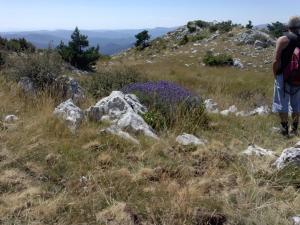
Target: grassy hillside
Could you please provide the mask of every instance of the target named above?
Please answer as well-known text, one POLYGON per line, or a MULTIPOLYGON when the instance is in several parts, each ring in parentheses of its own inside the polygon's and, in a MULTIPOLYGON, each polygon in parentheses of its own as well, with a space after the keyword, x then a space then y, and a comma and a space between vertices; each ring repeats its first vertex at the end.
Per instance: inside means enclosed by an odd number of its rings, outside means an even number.
MULTIPOLYGON (((159 132, 160 140, 153 141, 140 136, 141 145, 135 145, 118 138, 99 131, 108 125, 104 123, 84 122, 76 134, 72 134, 63 122, 54 118, 52 113, 59 101, 43 91, 35 98, 25 97, 14 82, 6 79, 11 75, 5 70, 0 73, 0 119, 9 114, 16 114, 20 119, 15 125, 0 123, 0 224, 105 224, 114 225, 141 224, 188 225, 223 224, 226 217, 226 224, 247 225, 259 224, 270 225, 292 224, 290 217, 300 214, 299 173, 289 168, 279 172, 271 166, 275 158, 249 157, 241 154, 251 143, 275 151, 279 156, 284 148, 295 145, 299 138, 286 139, 270 130, 278 124, 276 115, 245 117, 209 115, 210 124, 205 127, 195 127, 194 135, 206 139, 209 144, 199 147, 182 147, 175 142, 176 136, 186 131, 181 121, 190 118, 180 118, 174 127, 159 132)), ((271 60, 273 50, 271 47, 258 52, 256 57, 243 56, 241 52, 247 50, 256 52, 252 46, 240 46, 232 44, 226 38, 226 34, 222 34, 216 41, 202 42, 199 46, 189 43, 174 50, 166 49, 158 52, 154 49, 147 49, 143 52, 132 50, 109 61, 99 61, 96 76, 109 80, 108 75, 128 66, 150 80, 166 80, 173 81, 197 93, 205 99, 213 98, 223 110, 234 104, 241 110, 250 110, 258 106, 271 103, 273 84, 270 64, 265 64, 264 60, 271 60), (213 47, 217 53, 232 49, 234 57, 241 59, 246 66, 244 70, 231 67, 208 67, 201 64, 204 53, 213 47), (111 72, 105 77, 104 69, 111 72)), ((88 93, 88 99, 79 106, 85 109, 100 99, 88 93)), ((79 79, 85 85, 89 84, 89 76, 79 76, 69 71, 70 75, 79 79)))

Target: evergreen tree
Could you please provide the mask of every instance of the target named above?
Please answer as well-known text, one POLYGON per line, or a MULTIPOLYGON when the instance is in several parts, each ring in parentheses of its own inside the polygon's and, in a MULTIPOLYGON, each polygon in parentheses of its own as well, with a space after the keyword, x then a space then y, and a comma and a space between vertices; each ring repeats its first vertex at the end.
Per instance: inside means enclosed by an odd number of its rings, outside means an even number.
POLYGON ((65 61, 69 62, 69 63, 77 68, 85 70, 93 70, 93 66, 95 65, 97 61, 100 57, 100 53, 99 52, 100 48, 99 46, 95 47, 90 47, 89 49, 89 44, 88 37, 84 35, 81 34, 78 28, 77 26, 71 36, 71 40, 68 44, 68 46, 66 46, 62 41, 57 48, 59 53, 65 61))
POLYGON ((252 28, 253 30, 253 25, 251 20, 249 20, 248 25, 247 23, 246 28, 251 30, 252 28))
POLYGON ((137 38, 135 45, 135 46, 140 48, 143 49, 147 47, 148 46, 149 46, 150 35, 149 34, 147 30, 145 30, 141 32, 136 35, 135 36, 136 40, 137 38))
POLYGON ((268 29, 270 33, 273 37, 277 38, 283 35, 283 33, 287 31, 287 26, 282 23, 277 21, 277 22, 270 24, 268 24, 268 29))

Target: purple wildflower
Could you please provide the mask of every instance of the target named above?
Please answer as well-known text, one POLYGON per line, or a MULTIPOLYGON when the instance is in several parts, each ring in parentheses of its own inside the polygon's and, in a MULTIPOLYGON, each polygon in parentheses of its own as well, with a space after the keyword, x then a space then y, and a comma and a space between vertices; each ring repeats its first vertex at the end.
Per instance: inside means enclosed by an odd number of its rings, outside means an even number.
POLYGON ((195 103, 199 104, 200 103, 200 99, 197 95, 186 89, 174 83, 166 81, 159 81, 157 82, 135 83, 126 86, 121 90, 125 93, 134 93, 157 98, 163 103, 170 105, 186 102, 195 104, 195 103))

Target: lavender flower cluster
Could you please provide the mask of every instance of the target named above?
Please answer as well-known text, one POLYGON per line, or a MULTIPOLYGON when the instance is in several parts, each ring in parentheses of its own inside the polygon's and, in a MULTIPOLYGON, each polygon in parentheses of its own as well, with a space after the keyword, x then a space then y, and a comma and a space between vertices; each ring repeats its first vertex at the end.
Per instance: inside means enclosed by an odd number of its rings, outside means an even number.
POLYGON ((154 97, 159 99, 162 103, 170 105, 186 102, 195 104, 195 103, 199 104, 200 102, 200 98, 196 95, 190 91, 174 83, 166 81, 159 81, 155 82, 137 83, 130 84, 124 87, 123 87, 122 91, 125 93, 132 93, 140 95, 149 96, 154 97))

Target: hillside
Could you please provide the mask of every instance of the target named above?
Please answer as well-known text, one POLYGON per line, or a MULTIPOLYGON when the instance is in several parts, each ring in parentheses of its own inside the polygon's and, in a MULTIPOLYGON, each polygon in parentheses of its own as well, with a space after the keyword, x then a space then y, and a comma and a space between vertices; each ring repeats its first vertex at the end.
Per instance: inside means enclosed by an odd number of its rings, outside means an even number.
POLYGON ((274 79, 271 70, 275 40, 265 33, 234 26, 228 32, 195 26, 196 22, 179 28, 151 41, 150 46, 142 50, 132 48, 109 59, 99 59, 96 72, 91 73, 69 69, 53 51, 30 55, 11 53, 6 56, 6 63, 0 71, 0 224, 48 224, 155 225, 295 225, 300 213, 300 196, 299 137, 283 138, 277 131, 278 121, 276 116, 270 113, 274 79), (214 57, 225 53, 233 58, 233 62, 224 66, 208 66, 202 62, 208 50, 214 57))
MULTIPOLYGON (((100 49, 103 54, 110 55, 115 54, 132 47, 135 40, 134 35, 142 31, 141 29, 131 29, 129 30, 83 30, 83 34, 87 35, 89 37, 91 46, 95 46, 100 45, 100 49)), ((12 38, 24 38, 29 41, 33 43, 36 47, 44 49, 49 47, 49 44, 55 47, 62 41, 66 43, 69 41, 70 34, 74 31, 68 30, 56 30, 54 31, 42 31, 20 32, 0 32, 0 36, 11 39, 12 38)), ((154 38, 158 37, 170 31, 175 28, 155 28, 153 29, 149 29, 150 34, 154 38)))

